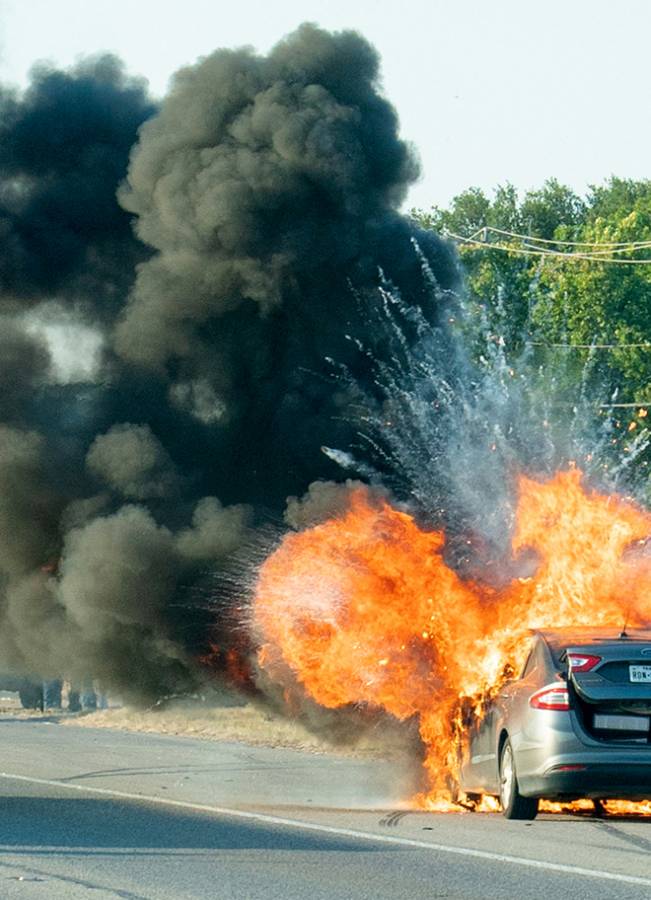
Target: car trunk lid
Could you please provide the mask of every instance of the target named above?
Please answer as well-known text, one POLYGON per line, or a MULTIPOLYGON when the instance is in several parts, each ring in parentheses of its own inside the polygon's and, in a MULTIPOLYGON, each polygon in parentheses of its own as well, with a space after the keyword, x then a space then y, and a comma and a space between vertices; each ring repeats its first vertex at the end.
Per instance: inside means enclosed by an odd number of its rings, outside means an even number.
POLYGON ((566 661, 568 668, 568 681, 577 699, 577 706, 582 718, 584 726, 592 736, 608 742, 646 744, 651 744, 651 642, 637 641, 624 637, 615 641, 596 644, 567 646, 566 661))
POLYGON ((627 705, 634 704, 651 709, 651 643, 638 642, 622 639, 616 643, 586 646, 569 646, 566 651, 569 679, 577 693, 585 702, 592 703, 623 704, 627 705), (591 660, 588 670, 571 664, 588 658, 591 660))

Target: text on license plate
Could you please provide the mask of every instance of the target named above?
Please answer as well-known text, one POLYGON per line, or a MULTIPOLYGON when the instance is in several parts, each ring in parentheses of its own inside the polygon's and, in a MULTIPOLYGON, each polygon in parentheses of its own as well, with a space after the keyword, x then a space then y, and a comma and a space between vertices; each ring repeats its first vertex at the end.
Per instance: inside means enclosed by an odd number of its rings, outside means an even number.
POLYGON ((651 665, 630 665, 629 668, 630 682, 646 682, 651 683, 651 665))

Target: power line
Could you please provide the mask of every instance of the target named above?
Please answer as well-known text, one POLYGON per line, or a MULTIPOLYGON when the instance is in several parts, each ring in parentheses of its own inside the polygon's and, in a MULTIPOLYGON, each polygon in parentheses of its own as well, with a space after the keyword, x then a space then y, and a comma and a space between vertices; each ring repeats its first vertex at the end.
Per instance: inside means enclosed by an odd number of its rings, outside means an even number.
POLYGON ((580 349, 628 349, 632 348, 643 349, 651 349, 651 342, 633 343, 620 343, 616 344, 608 343, 584 343, 580 344, 554 343, 530 341, 524 342, 526 346, 535 346, 553 348, 580 349))
POLYGON ((467 246, 471 246, 476 249, 493 250, 519 255, 529 256, 552 257, 558 259, 589 261, 622 265, 651 265, 651 259, 623 259, 615 257, 605 257, 598 254, 574 253, 527 247, 520 248, 505 244, 482 242, 470 239, 448 232, 447 236, 467 246))
POLYGON ((638 403, 620 403, 604 404, 606 403, 599 404, 599 408, 609 409, 612 408, 625 408, 629 409, 634 408, 651 408, 651 402, 640 402, 638 403))
POLYGON ((446 236, 466 246, 470 246, 476 249, 494 250, 519 255, 561 258, 571 260, 591 261, 624 265, 651 265, 651 259, 624 259, 613 256, 614 253, 632 252, 642 249, 651 248, 651 241, 623 243, 602 244, 596 243, 590 244, 578 242, 557 242, 504 231, 490 226, 486 226, 469 236, 460 235, 447 231, 446 236), (491 242, 487 240, 489 232, 509 236, 522 241, 524 245, 522 248, 500 242, 491 242), (553 244, 556 243, 567 246, 584 246, 598 248, 591 251, 573 252, 554 250, 547 246, 540 247, 539 244, 553 244), (476 239, 479 234, 484 235, 482 240, 476 239), (611 253, 604 257, 603 253, 611 253))
POLYGON ((573 254, 567 251, 553 250, 538 246, 536 238, 522 240, 523 246, 536 250, 542 250, 551 255, 566 256, 575 255, 583 258, 598 259, 603 256, 633 252, 651 247, 651 243, 647 243, 631 244, 623 246, 611 247, 607 245, 600 245, 596 244, 591 246, 596 247, 603 246, 603 249, 597 249, 589 251, 577 251, 573 254), (534 243, 529 243, 529 240, 534 241, 534 243))
POLYGON ((472 234, 472 238, 483 232, 490 232, 518 239, 529 240, 534 240, 538 243, 571 246, 600 247, 641 247, 639 248, 651 246, 651 240, 635 242, 596 242, 566 241, 562 240, 539 238, 499 229, 493 226, 485 226, 472 234))

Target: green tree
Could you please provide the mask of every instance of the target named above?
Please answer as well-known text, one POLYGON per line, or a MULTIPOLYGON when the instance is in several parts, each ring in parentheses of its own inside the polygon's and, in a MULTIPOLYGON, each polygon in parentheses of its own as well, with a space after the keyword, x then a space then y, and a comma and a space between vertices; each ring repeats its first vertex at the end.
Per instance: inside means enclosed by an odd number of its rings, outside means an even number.
MULTIPOLYGON (((532 322, 544 339, 552 343, 612 345, 593 352, 601 354, 599 369, 611 389, 618 388, 620 399, 630 402, 651 402, 651 349, 631 345, 651 343, 651 265, 635 264, 635 260, 651 259, 651 247, 631 252, 614 246, 604 252, 604 261, 551 259, 545 262, 538 288, 540 302, 533 309, 532 322)), ((614 178, 608 187, 593 188, 585 222, 575 233, 579 241, 598 244, 651 241, 651 182, 624 182, 614 178)))
MULTIPOLYGON (((412 215, 420 226, 464 238, 474 236, 475 240, 481 240, 477 233, 487 226, 511 234, 526 234, 540 238, 552 238, 559 228, 574 229, 585 216, 585 204, 572 190, 551 178, 539 190, 527 192, 521 201, 515 187, 508 183, 498 187, 491 200, 478 188, 470 188, 452 199, 449 209, 434 207, 428 212, 414 210, 412 215)), ((459 250, 465 269, 468 288, 473 299, 478 305, 478 312, 497 328, 499 324, 502 335, 510 345, 520 346, 528 319, 541 266, 540 256, 521 254, 521 242, 507 235, 497 235, 499 245, 512 244, 514 253, 507 253, 498 249, 491 250, 489 241, 480 245, 459 243, 459 250)))
MULTIPOLYGON (((554 178, 520 198, 511 184, 499 187, 490 198, 476 187, 455 196, 448 208, 412 213, 421 226, 463 237, 474 235, 474 243, 457 242, 465 272, 471 310, 505 340, 507 351, 515 359, 520 356, 524 340, 542 346, 535 350, 534 365, 555 365, 564 353, 564 386, 569 400, 580 392, 588 360, 602 397, 617 391, 618 403, 651 404, 651 348, 646 345, 651 342, 651 265, 634 263, 638 260, 651 260, 651 246, 632 251, 621 244, 651 241, 651 181, 612 178, 600 186, 592 186, 584 200, 554 178), (477 232, 487 227, 511 234, 490 233, 484 242, 477 232), (556 243, 535 243, 512 235, 523 235, 556 243), (545 345, 561 345, 566 349, 545 351, 545 345), (600 258, 580 258, 595 250, 600 258), (539 251, 548 247, 553 252, 550 256, 539 251)), ((623 434, 640 433, 651 418, 633 407, 618 414, 619 426, 623 434)))

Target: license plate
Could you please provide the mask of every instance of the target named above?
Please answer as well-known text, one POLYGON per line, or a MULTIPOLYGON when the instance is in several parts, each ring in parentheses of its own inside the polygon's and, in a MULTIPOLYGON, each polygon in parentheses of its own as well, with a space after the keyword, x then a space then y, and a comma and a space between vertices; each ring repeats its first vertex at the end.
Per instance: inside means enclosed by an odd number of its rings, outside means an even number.
POLYGON ((598 729, 609 730, 632 731, 649 732, 649 717, 601 714, 594 714, 594 727, 598 729))
POLYGON ((641 683, 651 683, 651 665, 630 665, 629 668, 630 682, 641 683))

